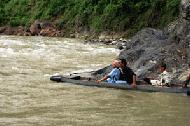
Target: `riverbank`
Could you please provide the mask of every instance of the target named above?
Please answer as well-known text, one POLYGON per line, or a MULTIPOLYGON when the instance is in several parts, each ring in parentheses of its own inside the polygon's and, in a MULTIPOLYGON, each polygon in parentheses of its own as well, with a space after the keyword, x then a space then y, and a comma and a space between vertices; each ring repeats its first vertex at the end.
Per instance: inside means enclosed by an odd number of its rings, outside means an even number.
POLYGON ((0 29, 0 34, 3 35, 10 35, 27 36, 40 36, 55 37, 59 37, 76 38, 80 38, 84 39, 91 40, 91 42, 95 42, 95 43, 100 40, 104 40, 103 39, 107 41, 107 39, 116 39, 125 38, 126 35, 127 37, 127 32, 112 32, 108 31, 98 32, 86 30, 82 30, 77 32, 72 32, 62 29, 57 28, 54 23, 50 21, 41 21, 37 20, 29 27, 21 26, 13 27, 6 25, 8 26, 1 26, 0 29))
POLYGON ((57 29, 55 25, 54 26, 52 22, 46 22, 48 21, 42 22, 37 20, 28 28, 22 26, 14 27, 6 26, 0 27, 0 35, 7 35, 26 36, 38 36, 55 37, 59 37, 76 38, 80 38, 85 40, 85 43, 95 44, 99 43, 102 44, 111 45, 115 45, 120 49, 124 49, 125 47, 126 42, 131 41, 124 38, 123 37, 128 33, 124 32, 106 32, 98 33, 86 31, 81 31, 80 33, 74 32, 76 33, 69 32, 67 33, 66 31, 57 29))
POLYGON ((179 10, 180 0, 156 0, 152 1, 146 0, 137 1, 123 0, 112 1, 98 0, 94 1, 84 0, 73 0, 69 1, 59 0, 54 1, 34 0, 25 0, 21 1, 17 0, 11 0, 7 1, 1 1, 0 6, 0 26, 12 26, 6 29, 7 34, 23 34, 30 35, 29 30, 33 36, 34 35, 38 34, 46 36, 76 37, 80 36, 97 37, 104 32, 111 33, 121 33, 122 37, 131 37, 138 31, 145 27, 162 28, 177 18, 179 14, 179 10), (40 28, 41 33, 38 32, 40 28), (18 27, 23 27, 17 29, 18 27), (10 28, 14 27, 14 29, 10 28))

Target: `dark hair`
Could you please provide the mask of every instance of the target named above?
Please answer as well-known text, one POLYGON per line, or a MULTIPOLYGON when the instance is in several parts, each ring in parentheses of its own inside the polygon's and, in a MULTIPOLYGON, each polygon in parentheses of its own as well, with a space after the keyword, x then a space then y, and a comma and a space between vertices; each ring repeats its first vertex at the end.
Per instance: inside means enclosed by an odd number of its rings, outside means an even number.
POLYGON ((162 68, 166 69, 166 63, 162 62, 161 64, 160 62, 160 67, 164 67, 162 68))
POLYGON ((125 65, 126 67, 127 64, 126 59, 120 59, 121 63, 125 65))

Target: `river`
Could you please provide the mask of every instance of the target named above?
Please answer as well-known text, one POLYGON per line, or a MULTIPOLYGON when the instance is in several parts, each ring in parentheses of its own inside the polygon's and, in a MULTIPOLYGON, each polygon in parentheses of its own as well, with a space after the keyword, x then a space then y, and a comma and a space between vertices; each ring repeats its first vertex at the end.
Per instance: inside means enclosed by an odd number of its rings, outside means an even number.
POLYGON ((48 78, 53 74, 68 74, 74 72, 79 72, 96 70, 110 64, 113 59, 118 55, 119 51, 113 47, 109 46, 94 44, 92 45, 84 44, 82 40, 76 39, 59 38, 37 37, 4 36, 3 36, 0 36, 0 126, 162 126, 186 126, 190 125, 190 98, 182 94, 156 93, 150 93, 134 91, 126 91, 113 89, 79 86, 75 85, 51 82, 48 78))

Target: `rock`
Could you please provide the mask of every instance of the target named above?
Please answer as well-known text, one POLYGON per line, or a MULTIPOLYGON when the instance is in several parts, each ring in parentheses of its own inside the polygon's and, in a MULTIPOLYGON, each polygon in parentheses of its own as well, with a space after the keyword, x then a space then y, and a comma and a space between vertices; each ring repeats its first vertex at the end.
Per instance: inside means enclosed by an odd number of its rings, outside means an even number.
POLYGON ((25 34, 25 28, 21 26, 17 27, 15 30, 15 34, 19 36, 21 36, 25 34))
POLYGON ((190 0, 181 0, 181 6, 180 6, 182 17, 188 20, 190 20, 190 0))
POLYGON ((36 20, 31 26, 30 29, 31 34, 34 35, 48 36, 51 37, 61 36, 62 33, 58 30, 57 30, 55 25, 51 22, 47 21, 41 21, 41 22, 36 20))
POLYGON ((75 38, 75 34, 73 33, 72 33, 68 36, 71 38, 75 38))
POLYGON ((39 21, 37 19, 30 27, 31 36, 32 34, 34 36, 39 34, 41 30, 41 25, 39 21))
POLYGON ((119 46, 116 47, 120 50, 123 50, 124 48, 124 47, 119 45, 119 46))
POLYGON ((1 35, 2 34, 11 35, 15 35, 22 36, 26 35, 30 36, 31 35, 30 32, 31 31, 28 31, 25 27, 21 26, 15 27, 4 26, 6 27, 1 27, 0 30, 1 35))
POLYGON ((3 33, 6 29, 8 27, 3 26, 5 27, 0 27, 0 33, 3 33))
MULTIPOLYGON (((179 68, 181 71, 186 70, 183 68, 188 68, 188 60, 187 62, 189 51, 189 40, 187 36, 188 35, 190 35, 190 33, 186 31, 188 30, 190 26, 186 26, 189 24, 187 23, 183 23, 178 26, 176 26, 176 32, 171 33, 169 36, 167 35, 162 31, 149 28, 144 29, 139 32, 133 37, 132 36, 131 42, 126 44, 126 49, 121 52, 119 56, 121 58, 125 58, 133 69, 137 72, 138 76, 142 77, 149 74, 156 74, 157 70, 156 67, 159 62, 162 61, 166 62, 169 71, 173 73, 175 73, 179 68), (156 61, 157 63, 156 64, 149 62, 152 61, 156 61), (172 38, 173 33, 175 37, 172 38)), ((179 76, 180 74, 179 72, 175 77, 179 76)))
POLYGON ((39 34, 39 35, 52 37, 55 36, 57 36, 58 35, 56 29, 54 29, 50 27, 48 28, 42 29, 39 34))
POLYGON ((4 32, 4 34, 9 35, 14 35, 14 33, 15 33, 13 28, 9 27, 8 26, 4 32))

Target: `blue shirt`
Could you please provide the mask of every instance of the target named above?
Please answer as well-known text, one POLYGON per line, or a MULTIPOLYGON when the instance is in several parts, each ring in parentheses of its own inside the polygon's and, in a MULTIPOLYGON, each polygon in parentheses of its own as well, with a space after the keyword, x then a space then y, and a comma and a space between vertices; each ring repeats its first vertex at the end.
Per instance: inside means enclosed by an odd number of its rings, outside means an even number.
POLYGON ((112 69, 112 70, 108 75, 108 77, 107 82, 110 83, 116 83, 117 80, 119 80, 120 74, 120 70, 117 68, 116 68, 112 69))

